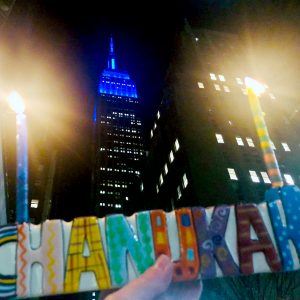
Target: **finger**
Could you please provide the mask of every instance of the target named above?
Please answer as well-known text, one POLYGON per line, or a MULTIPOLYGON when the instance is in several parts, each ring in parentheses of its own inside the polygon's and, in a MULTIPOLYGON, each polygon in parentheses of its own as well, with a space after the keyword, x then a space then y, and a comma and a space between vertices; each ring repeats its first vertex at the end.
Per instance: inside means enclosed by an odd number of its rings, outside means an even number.
POLYGON ((154 266, 151 267, 143 274, 118 291, 108 296, 105 300, 115 300, 119 299, 126 300, 151 300, 153 299, 165 291, 169 286, 172 279, 173 265, 169 257, 165 255, 161 255, 156 262, 154 266))

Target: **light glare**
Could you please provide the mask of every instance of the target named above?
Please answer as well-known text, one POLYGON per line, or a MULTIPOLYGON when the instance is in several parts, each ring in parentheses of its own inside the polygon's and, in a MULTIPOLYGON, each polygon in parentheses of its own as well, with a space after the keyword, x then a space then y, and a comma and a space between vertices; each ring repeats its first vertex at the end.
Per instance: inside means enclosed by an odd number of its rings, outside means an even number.
POLYGON ((22 97, 21 96, 18 92, 14 91, 10 93, 8 97, 8 102, 10 107, 16 114, 20 114, 24 113, 25 109, 25 104, 22 97))
POLYGON ((265 89, 264 85, 260 83, 252 78, 248 77, 245 77, 245 84, 247 88, 247 89, 251 89, 257 96, 262 95, 260 94, 264 93, 265 89))

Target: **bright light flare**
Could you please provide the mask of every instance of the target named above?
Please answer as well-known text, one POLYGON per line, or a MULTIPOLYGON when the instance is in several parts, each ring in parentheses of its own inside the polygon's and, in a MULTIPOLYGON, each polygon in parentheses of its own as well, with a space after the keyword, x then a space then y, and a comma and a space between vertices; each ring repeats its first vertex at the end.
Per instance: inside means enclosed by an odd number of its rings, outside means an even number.
POLYGON ((254 79, 249 77, 245 77, 245 84, 247 88, 247 89, 251 89, 257 96, 260 96, 265 90, 265 86, 259 82, 254 79))
POLYGON ((9 95, 7 99, 10 107, 16 114, 20 114, 24 113, 25 109, 25 104, 23 99, 19 93, 15 91, 12 91, 9 95))

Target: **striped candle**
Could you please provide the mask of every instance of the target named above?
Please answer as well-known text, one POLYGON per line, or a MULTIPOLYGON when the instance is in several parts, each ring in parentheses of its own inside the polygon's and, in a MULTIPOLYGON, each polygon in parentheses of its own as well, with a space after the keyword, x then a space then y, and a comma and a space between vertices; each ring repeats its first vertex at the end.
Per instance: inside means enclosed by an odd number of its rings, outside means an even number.
POLYGON ((276 156, 272 147, 272 144, 264 118, 260 103, 257 94, 252 86, 247 84, 246 80, 248 98, 254 120, 257 132, 259 138, 264 160, 267 170, 269 176, 273 187, 283 187, 283 182, 281 174, 276 157, 276 156))

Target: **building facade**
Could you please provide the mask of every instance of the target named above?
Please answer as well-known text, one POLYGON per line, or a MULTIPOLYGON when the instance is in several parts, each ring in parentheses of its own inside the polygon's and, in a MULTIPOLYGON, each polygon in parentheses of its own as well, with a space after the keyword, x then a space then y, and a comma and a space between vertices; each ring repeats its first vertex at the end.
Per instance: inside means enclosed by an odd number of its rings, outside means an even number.
MULTIPOLYGON (((225 203, 232 204, 242 202, 263 202, 265 191, 271 186, 264 163, 244 84, 244 76, 250 76, 244 61, 245 52, 237 36, 208 30, 193 30, 187 27, 180 37, 177 54, 170 66, 167 78, 167 86, 150 133, 149 170, 151 174, 148 179, 154 207, 168 210, 177 207, 198 205, 207 206, 225 203)), ((300 184, 300 151, 297 130, 289 118, 297 113, 297 105, 291 99, 289 106, 277 96, 268 82, 265 94, 260 98, 266 121, 285 184, 300 184)))
POLYGON ((94 203, 95 211, 100 217, 109 213, 116 213, 121 212, 126 214, 131 213, 137 209, 139 205, 138 198, 138 192, 141 184, 140 180, 141 162, 144 156, 144 151, 142 133, 142 124, 140 114, 140 101, 138 97, 136 85, 132 80, 128 73, 119 69, 114 49, 113 39, 110 37, 109 54, 107 64, 107 68, 102 72, 99 82, 98 96, 95 103, 94 112, 94 124, 95 132, 94 149, 95 155, 94 168, 94 203))
MULTIPOLYGON (((264 193, 272 186, 267 173, 244 85, 244 77, 253 75, 245 63, 245 52, 241 43, 237 36, 213 31, 192 29, 187 25, 179 36, 175 55, 169 67, 163 99, 156 113, 150 135, 150 147, 147 159, 148 168, 145 192, 152 209, 172 210, 181 207, 199 206, 208 207, 220 204, 257 203, 264 201, 264 193)), ((300 184, 300 154, 299 139, 295 122, 297 112, 297 103, 291 99, 282 99, 273 89, 271 83, 267 83, 265 93, 260 99, 269 131, 285 184, 300 184)), ((204 283, 204 292, 203 299, 275 299, 276 297, 297 299, 297 287, 300 281, 300 272, 295 272, 291 274, 262 274, 243 277, 207 280, 204 283)))

